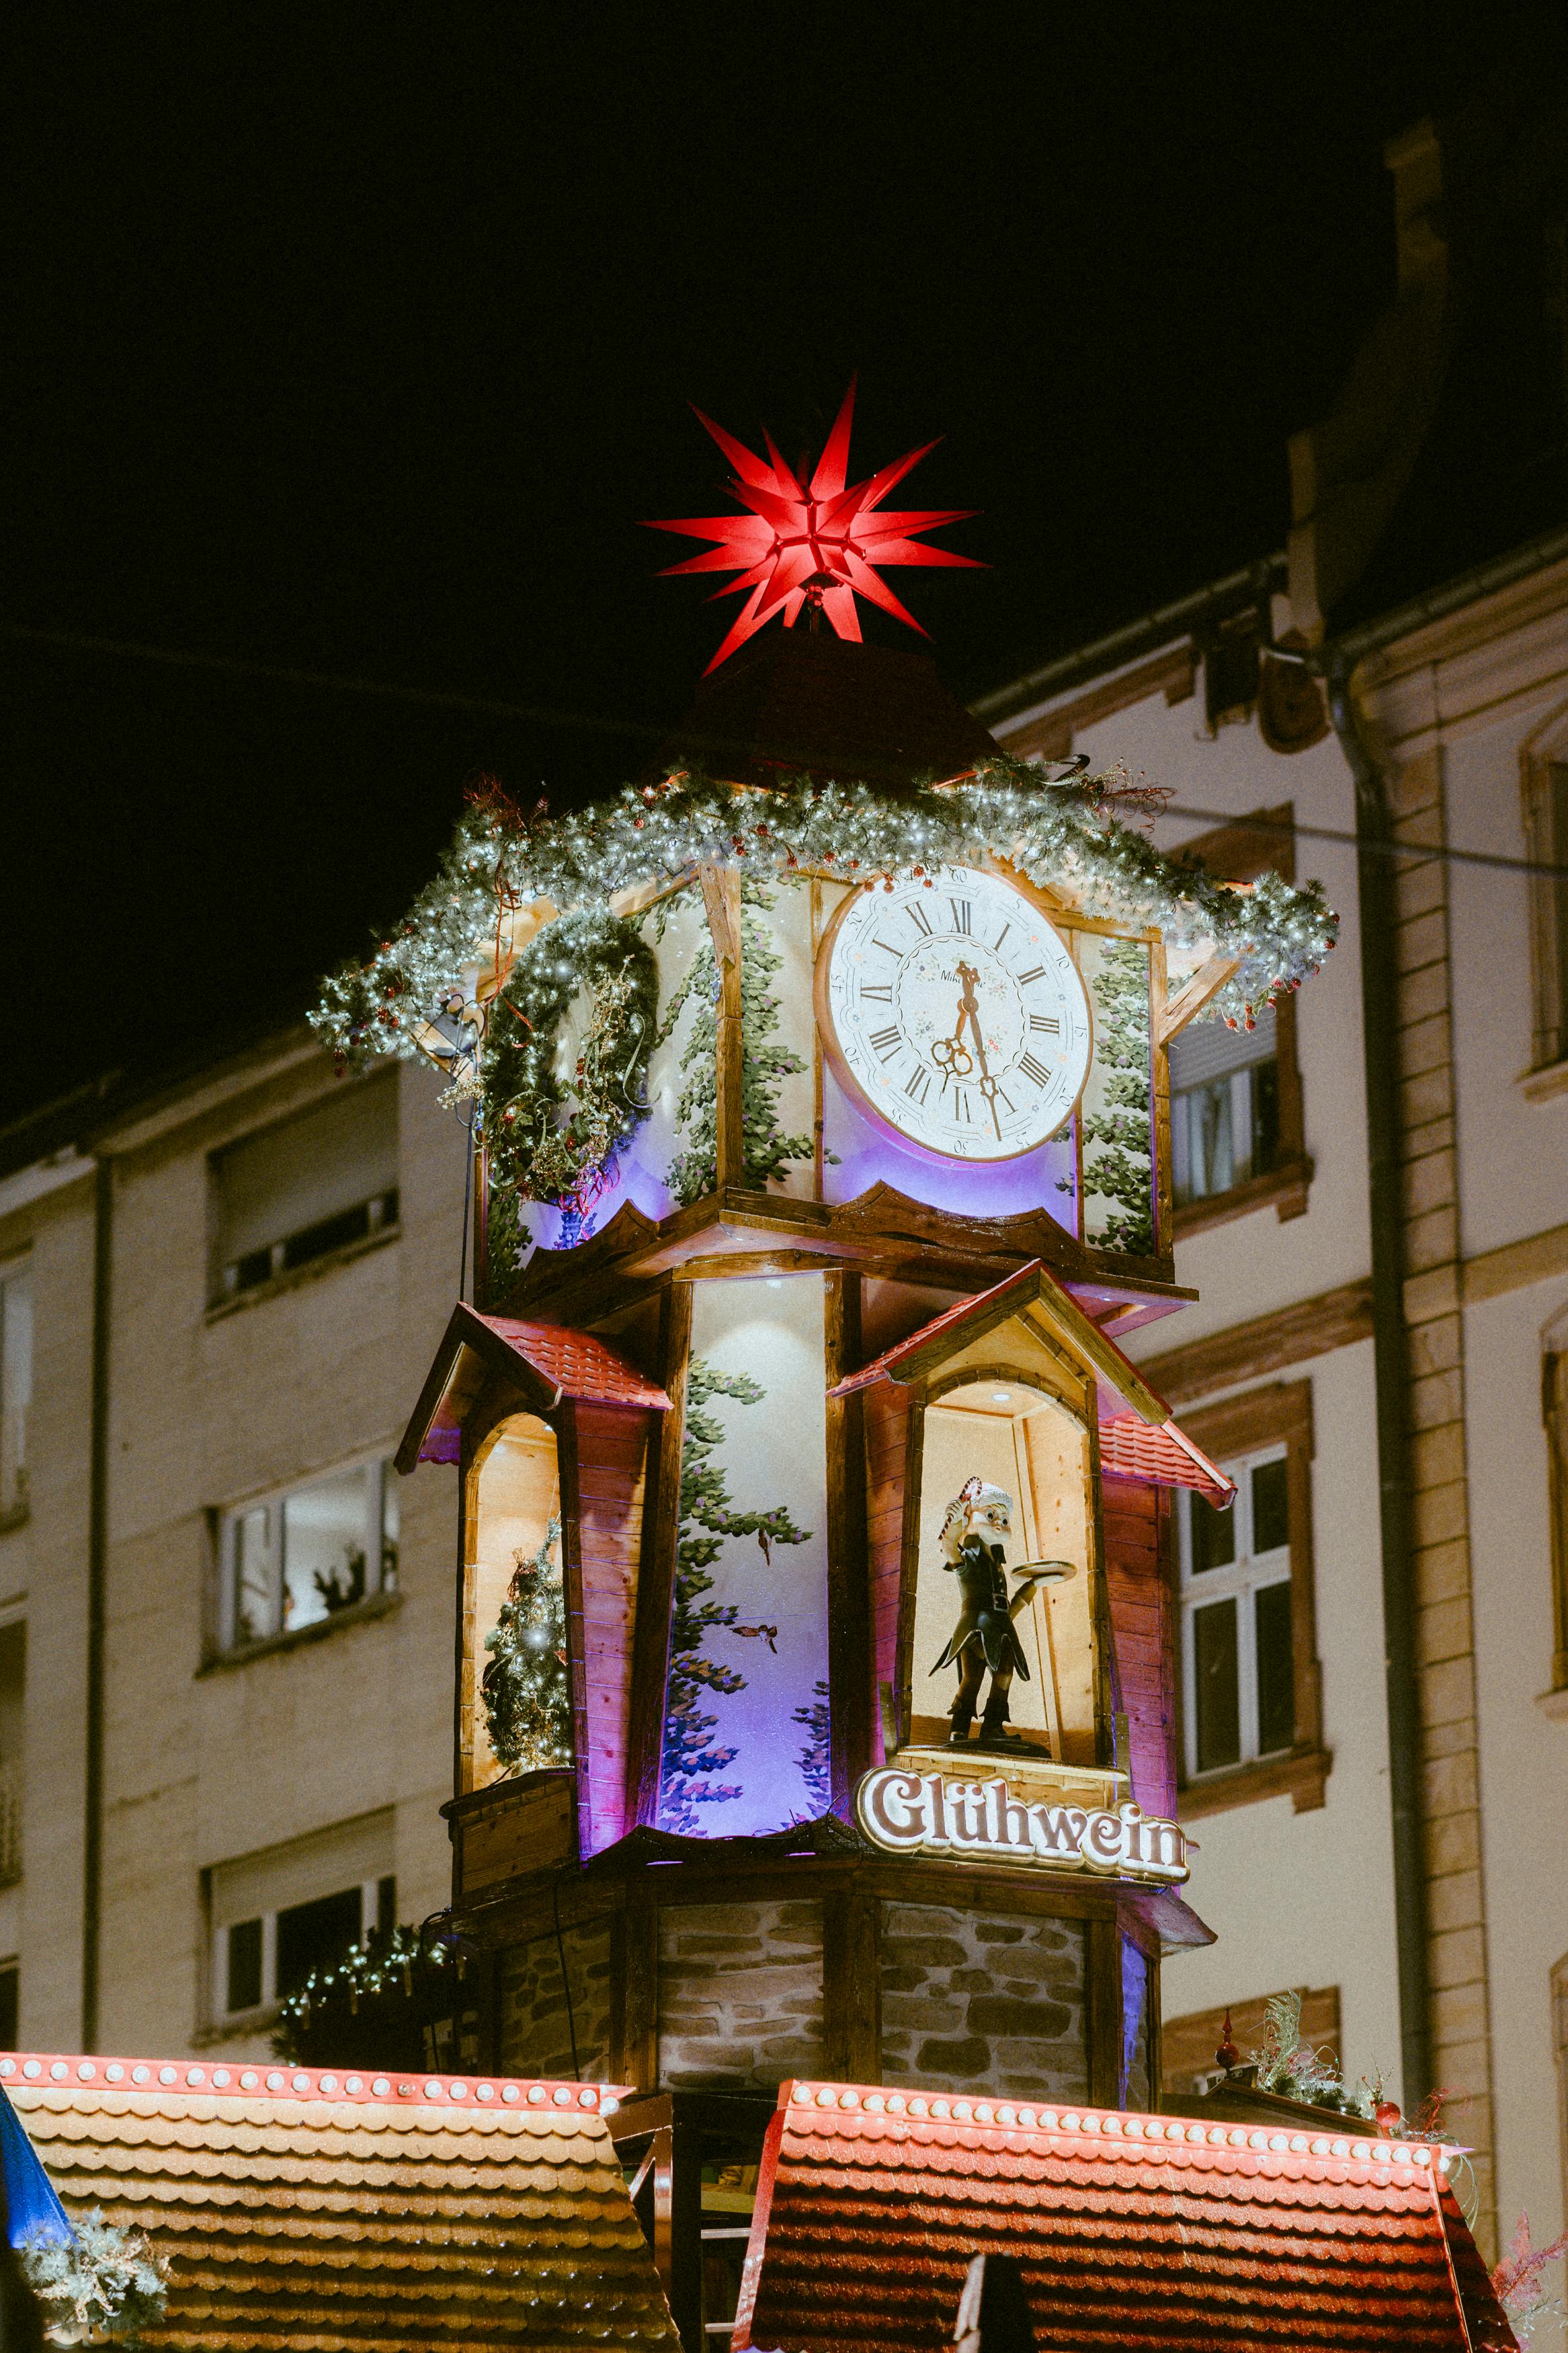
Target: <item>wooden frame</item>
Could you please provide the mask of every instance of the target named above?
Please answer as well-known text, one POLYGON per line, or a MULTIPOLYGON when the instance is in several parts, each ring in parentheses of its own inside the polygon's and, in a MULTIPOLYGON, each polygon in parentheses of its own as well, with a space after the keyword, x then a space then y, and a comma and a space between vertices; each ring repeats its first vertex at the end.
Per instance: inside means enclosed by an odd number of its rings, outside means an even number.
MULTIPOLYGON (((1560 886, 1550 874, 1535 873, 1530 879, 1531 951, 1532 994, 1531 1073, 1550 1070, 1568 1060, 1568 940, 1563 936, 1565 916, 1560 886)), ((1554 773, 1568 767, 1568 703, 1561 705, 1532 731, 1520 750, 1521 812, 1529 859, 1540 866, 1561 864, 1568 844, 1558 841, 1554 810, 1554 773)))
MULTIPOLYGON (((1184 1820, 1288 1792, 1299 1812, 1322 1805, 1331 1758, 1322 1744, 1321 1670, 1317 1652, 1311 1508, 1311 1464, 1314 1450, 1310 1379, 1271 1385, 1183 1418, 1185 1432, 1216 1461, 1282 1442, 1286 1449, 1289 1534, 1295 1735, 1292 1748, 1189 1780, 1184 1774, 1186 1693, 1178 1665, 1176 1751, 1180 1774, 1180 1811, 1184 1820)), ((1173 1542, 1170 1571, 1180 1661, 1180 1598, 1173 1542)))

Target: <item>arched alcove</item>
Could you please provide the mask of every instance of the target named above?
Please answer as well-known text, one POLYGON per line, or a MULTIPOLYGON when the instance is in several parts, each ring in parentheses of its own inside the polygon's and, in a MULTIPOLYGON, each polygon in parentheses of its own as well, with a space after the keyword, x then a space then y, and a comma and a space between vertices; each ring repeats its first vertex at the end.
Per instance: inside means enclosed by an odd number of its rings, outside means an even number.
POLYGON ((954 1678, 951 1669, 932 1674, 961 1607, 955 1577, 944 1568, 939 1538, 946 1509, 973 1474, 1005 1490, 1013 1500, 1013 1533, 1005 1550, 1009 1568, 1040 1558, 1071 1563, 1071 1576, 1038 1585, 1016 1619, 1030 1679, 1016 1676, 1009 1697, 1013 1728, 1065 1764, 1091 1767, 1099 1761, 1094 1592, 1097 1560, 1090 1437, 1083 1422, 1062 1400, 1040 1385, 1040 1376, 1003 1364, 963 1367, 945 1383, 934 1382, 924 1412, 921 1472, 921 1517, 910 1679, 911 1733, 916 1739, 945 1740, 954 1678))
MULTIPOLYGON (((556 1431, 542 1418, 520 1411, 499 1420, 476 1449, 468 1472, 463 1687, 460 1718, 460 1788, 464 1792, 483 1788, 510 1771, 495 1758, 488 1732, 481 1681, 488 1660, 485 1639, 495 1629, 518 1566, 538 1557, 561 1514, 561 1483, 556 1431)), ((549 1554, 558 1575, 563 1563, 559 1535, 549 1554)))

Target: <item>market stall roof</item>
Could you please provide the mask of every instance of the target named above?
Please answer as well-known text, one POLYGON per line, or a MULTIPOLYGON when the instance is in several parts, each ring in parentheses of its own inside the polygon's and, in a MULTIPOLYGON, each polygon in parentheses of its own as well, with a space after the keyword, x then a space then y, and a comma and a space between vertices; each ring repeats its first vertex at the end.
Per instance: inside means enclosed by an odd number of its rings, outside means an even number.
POLYGON ((798 2353, 935 2353, 949 2344, 967 2268, 976 2252, 1007 2253, 1020 2263, 1037 2347, 1212 2348, 1229 2353, 1331 2353, 1396 2345, 1403 2353, 1471 2353, 1515 2343, 1443 2169, 1450 2151, 1358 2135, 1335 2116, 1316 2134, 1053 2105, 817 2083, 785 2084, 767 2137, 733 2344, 798 2353))
POLYGON ((1042 1312, 1053 1337, 1066 1344, 1094 1378, 1098 1396, 1102 1472, 1146 1483, 1190 1487, 1221 1508, 1235 1499, 1235 1483, 1176 1426, 1169 1407, 1106 1332, 1093 1322, 1040 1261, 1035 1259, 993 1289, 956 1303, 837 1385, 829 1394, 843 1398, 884 1379, 906 1385, 923 1379, 975 1342, 1014 1317, 1042 1312))
POLYGON ((460 1302, 453 1313, 395 1457, 396 1468, 406 1472, 419 1461, 455 1461, 458 1458, 463 1416, 490 1373, 515 1384, 526 1409, 550 1413, 563 1398, 619 1408, 668 1410, 671 1402, 666 1391, 596 1335, 564 1326, 485 1314, 460 1302))
POLYGON ((402 2076, 276 2066, 19 2053, 0 2058, 0 2076, 70 2216, 98 2205, 110 2221, 141 2229, 172 2265, 168 2310, 143 2343, 214 2353, 334 2346, 342 2353, 388 2353, 439 2341, 501 2347, 618 2344, 679 2353, 679 2341, 605 2121, 604 2087, 489 2077, 402 2076))

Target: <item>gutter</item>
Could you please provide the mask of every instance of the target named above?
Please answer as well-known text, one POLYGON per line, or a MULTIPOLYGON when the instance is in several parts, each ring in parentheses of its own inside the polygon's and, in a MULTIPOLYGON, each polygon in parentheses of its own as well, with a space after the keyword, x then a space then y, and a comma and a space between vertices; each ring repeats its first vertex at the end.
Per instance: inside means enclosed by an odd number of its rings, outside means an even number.
POLYGON ((108 1564, 113 1183, 113 1162, 107 1156, 97 1158, 95 1179, 87 1638, 81 1986, 81 2050, 91 2054, 99 2048, 101 1939, 105 1625, 108 1564))
POLYGON ((1157 650, 1179 637, 1197 633, 1286 587, 1286 556, 1278 553, 1156 609, 1081 649, 1069 652, 969 705, 984 724, 1014 716, 1037 702, 1042 702, 1157 650))

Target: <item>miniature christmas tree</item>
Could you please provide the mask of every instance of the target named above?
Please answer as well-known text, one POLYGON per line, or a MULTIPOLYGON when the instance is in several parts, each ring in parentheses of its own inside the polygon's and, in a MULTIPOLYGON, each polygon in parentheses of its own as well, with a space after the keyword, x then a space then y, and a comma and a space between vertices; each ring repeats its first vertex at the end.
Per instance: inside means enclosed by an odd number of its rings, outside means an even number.
POLYGON ((565 1605, 561 1566, 553 1556, 561 1533, 560 1520, 552 1518, 542 1544, 531 1558, 519 1552, 506 1602, 485 1646, 491 1655, 483 1673, 482 1689, 491 1748, 500 1763, 515 1772, 571 1764, 573 1753, 570 1698, 566 1663, 565 1605))

